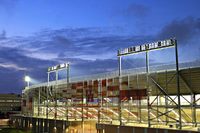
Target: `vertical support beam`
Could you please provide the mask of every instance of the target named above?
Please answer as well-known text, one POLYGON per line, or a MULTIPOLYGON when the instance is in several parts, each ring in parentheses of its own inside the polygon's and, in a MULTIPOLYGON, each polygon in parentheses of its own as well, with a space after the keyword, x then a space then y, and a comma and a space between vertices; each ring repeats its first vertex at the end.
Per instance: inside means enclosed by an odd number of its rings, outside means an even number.
POLYGON ((38 92, 38 118, 40 115, 40 99, 41 95, 40 97, 40 91, 41 87, 39 87, 38 92))
POLYGON ((82 115, 82 123, 84 120, 84 106, 83 108, 84 100, 84 80, 83 82, 82 95, 82 100, 81 101, 82 105, 81 109, 82 113, 81 111, 82 115))
MULTIPOLYGON (((103 99, 104 101, 103 97, 104 98, 103 94, 103 90, 102 79, 101 80, 101 99, 100 112, 100 121, 101 123, 102 116, 101 115, 101 111, 103 107, 103 99)), ((105 79, 106 81, 105 81, 107 85, 107 80, 108 79, 105 79)), ((105 87, 106 87, 106 86, 105 85, 105 87)), ((107 91, 106 90, 106 92, 107 92, 107 91)))
POLYGON ((146 78, 147 82, 147 102, 148 116, 148 125, 149 129, 151 127, 150 118, 151 120, 150 115, 151 108, 150 105, 150 95, 151 91, 149 87, 149 55, 147 50, 146 52, 146 76, 147 80, 146 78))
MULTIPOLYGON (((70 79, 69 75, 70 71, 70 66, 68 62, 67 66, 68 64, 67 69, 67 89, 69 89, 69 77, 70 79)), ((68 99, 66 99, 66 108, 65 106, 66 110, 66 119, 68 122, 68 111, 69 113, 68 109, 69 111, 68 106, 68 99)))
MULTIPOLYGON (((131 96, 129 100, 128 98, 128 109, 131 113, 131 109, 132 101, 133 101, 131 96)), ((130 89, 130 87, 129 82, 130 78, 128 74, 127 79, 127 85, 129 91, 130 89)), ((129 112, 128 115, 128 122, 130 122, 130 116, 129 118, 130 114, 129 112)))
POLYGON ((102 88, 101 84, 103 84, 101 82, 103 81, 98 79, 98 124, 100 124, 101 115, 102 101, 102 88))
MULTIPOLYGON (((137 104, 138 102, 138 112, 139 116, 137 118, 140 124, 141 122, 141 100, 138 100, 137 104)), ((140 89, 139 82, 138 72, 136 76, 137 80, 137 89, 140 89)))
MULTIPOLYGON (((196 111, 196 94, 195 93, 191 93, 191 104, 192 118, 192 122, 194 127, 197 127, 196 111)), ((191 72, 191 68, 189 68, 189 80, 190 78, 189 83, 190 88, 192 84, 191 72)))
POLYGON ((81 109, 81 114, 82 116, 81 115, 82 119, 82 133, 84 133, 84 105, 83 107, 84 101, 84 79, 83 81, 82 91, 82 95, 81 104, 82 104, 81 109))
MULTIPOLYGON (((106 78, 106 98, 108 98, 108 84, 109 86, 108 78, 106 78)), ((108 109, 107 111, 108 107, 108 103, 109 104, 107 100, 105 105, 106 109, 106 116, 108 113, 108 109)), ((105 122, 105 117, 103 119, 105 122)))
MULTIPOLYGON (((159 116, 158 118, 159 113, 158 115, 159 109, 159 103, 158 105, 160 98, 161 100, 161 96, 159 96, 159 93, 157 88, 156 91, 156 98, 157 96, 156 105, 156 110, 157 110, 156 114, 157 120, 157 124, 159 124, 159 116)), ((155 74, 156 81, 160 81, 158 79, 158 73, 156 71, 155 74)))
MULTIPOLYGON (((69 89, 70 75, 70 64, 68 62, 67 67, 67 89, 69 89)), ((66 103, 66 117, 67 123, 69 118, 68 117, 69 108, 68 105, 69 107, 68 100, 67 98, 66 103)))
POLYGON ((67 98, 65 102, 66 114, 66 121, 68 121, 68 100, 67 98))
POLYGON ((192 116, 193 124, 196 128, 197 127, 196 114, 196 94, 194 92, 192 99, 192 116))
POLYGON ((49 99, 48 101, 49 97, 49 83, 50 77, 50 73, 48 71, 48 77, 47 81, 48 79, 47 83, 46 94, 46 119, 48 119, 48 105, 49 99))
POLYGON ((139 123, 143 122, 142 121, 141 113, 142 115, 141 110, 142 110, 141 105, 141 100, 138 100, 139 104, 138 102, 139 106, 139 109, 138 107, 139 112, 139 116, 138 120, 139 118, 139 123))
POLYGON ((122 115, 121 108, 121 96, 120 92, 122 87, 121 84, 122 81, 121 76, 121 72, 122 68, 121 63, 121 56, 118 56, 118 60, 119 70, 119 89, 118 102, 118 107, 119 115, 119 119, 120 125, 122 125, 122 121, 121 116, 122 115))
MULTIPOLYGON (((168 80, 168 71, 166 69, 165 74, 165 82, 166 82, 165 86, 167 93, 168 91, 168 82, 167 84, 168 80)), ((166 105, 165 112, 169 111, 168 110, 168 96, 165 95, 164 98, 165 96, 165 107, 166 105)), ((165 122, 166 120, 166 125, 168 125, 168 122, 169 120, 166 114, 165 118, 166 118, 165 122)))
POLYGON ((69 83, 70 79, 70 66, 68 62, 67 67, 67 83, 69 83))
POLYGON ((178 107, 179 121, 179 129, 182 129, 182 121, 181 110, 181 106, 180 95, 181 97, 180 90, 180 85, 179 72, 180 74, 179 69, 179 64, 178 53, 177 40, 175 40, 175 49, 176 63, 176 70, 177 76, 176 74, 177 84, 177 89, 178 103, 178 107))
MULTIPOLYGON (((48 108, 49 104, 49 85, 50 77, 50 73, 48 72, 47 86, 46 91, 46 120, 47 118, 46 122, 47 128, 47 132, 49 132, 49 123, 48 114, 48 110, 49 106, 48 108)), ((33 123, 32 122, 32 124, 33 124, 33 123)))
MULTIPOLYGON (((88 108, 89 106, 88 106, 88 99, 86 98, 86 119, 88 119, 88 108)), ((87 89, 90 90, 90 87, 89 86, 90 86, 90 80, 87 81, 87 89)), ((92 81, 92 82, 94 82, 92 81)), ((87 96, 86 96, 87 97, 87 96)))
POLYGON ((57 122, 56 124, 57 120, 57 91, 58 87, 57 89, 58 81, 58 70, 56 70, 56 84, 54 88, 55 90, 54 89, 55 96, 54 94, 55 98, 54 97, 55 101, 55 108, 54 121, 54 128, 56 129, 57 124, 56 126, 57 122))

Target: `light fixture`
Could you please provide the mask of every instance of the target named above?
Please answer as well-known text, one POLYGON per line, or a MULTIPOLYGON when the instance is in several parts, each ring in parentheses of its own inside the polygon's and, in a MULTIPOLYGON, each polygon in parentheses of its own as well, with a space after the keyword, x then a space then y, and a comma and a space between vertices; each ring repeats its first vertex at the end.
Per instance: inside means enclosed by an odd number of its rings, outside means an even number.
POLYGON ((31 79, 30 77, 26 75, 24 79, 25 81, 26 83, 27 81, 27 87, 29 87, 31 79))
POLYGON ((26 82, 30 82, 30 80, 31 80, 29 76, 25 76, 25 80, 26 82))

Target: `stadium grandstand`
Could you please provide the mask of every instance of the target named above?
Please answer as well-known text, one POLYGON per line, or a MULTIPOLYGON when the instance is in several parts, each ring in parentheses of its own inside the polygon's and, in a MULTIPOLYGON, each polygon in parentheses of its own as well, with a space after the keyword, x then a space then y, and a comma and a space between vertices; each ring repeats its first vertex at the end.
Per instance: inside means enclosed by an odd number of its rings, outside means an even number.
MULTIPOLYGON (((146 61, 147 66, 145 67, 123 70, 121 70, 121 56, 128 54, 133 54, 137 52, 146 52, 161 47, 163 42, 162 41, 150 45, 140 46, 140 50, 137 51, 136 47, 126 50, 118 51, 119 65, 119 71, 79 77, 69 77, 69 64, 67 63, 48 68, 48 81, 44 83, 28 86, 22 92, 22 115, 13 115, 11 119, 16 127, 23 127, 32 128, 32 132, 54 132, 63 133, 67 132, 80 133, 78 132, 91 133, 95 132, 102 133, 153 133, 157 132, 162 133, 173 133, 182 132, 180 133, 198 132, 200 125, 200 62, 179 63, 176 57, 176 64, 164 64, 150 67, 146 61), (58 72, 61 68, 67 71, 67 79, 58 80, 58 72), (56 79, 50 82, 50 73, 56 72, 56 79)), ((175 40, 171 39, 169 41, 173 44, 175 40)), ((164 46, 171 45, 168 41, 164 46)))

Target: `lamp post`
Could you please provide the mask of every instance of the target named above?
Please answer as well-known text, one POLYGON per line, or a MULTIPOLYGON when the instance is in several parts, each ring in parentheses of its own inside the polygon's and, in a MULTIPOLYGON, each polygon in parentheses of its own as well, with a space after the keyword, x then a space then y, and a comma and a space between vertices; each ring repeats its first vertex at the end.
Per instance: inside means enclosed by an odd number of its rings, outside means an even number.
POLYGON ((27 82, 27 87, 31 86, 30 85, 31 78, 29 76, 25 76, 25 82, 27 82))

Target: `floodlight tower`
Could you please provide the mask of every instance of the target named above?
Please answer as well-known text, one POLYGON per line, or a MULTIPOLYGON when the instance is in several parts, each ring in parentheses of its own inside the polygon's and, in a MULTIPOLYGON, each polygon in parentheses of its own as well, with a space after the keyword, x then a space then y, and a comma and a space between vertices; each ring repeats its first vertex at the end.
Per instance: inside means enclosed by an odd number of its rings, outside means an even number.
MULTIPOLYGON (((119 65, 119 99, 118 103, 119 117, 120 125, 122 124, 121 113, 122 107, 121 109, 121 104, 120 93, 122 89, 121 80, 122 71, 121 62, 121 57, 129 55, 133 55, 139 53, 146 53, 146 79, 147 86, 146 84, 147 94, 147 100, 148 118, 148 127, 151 127, 151 120, 152 120, 150 116, 152 108, 152 106, 150 105, 154 104, 150 102, 151 89, 149 85, 149 80, 151 80, 163 94, 167 96, 171 101, 177 105, 178 113, 179 118, 176 120, 178 125, 179 129, 182 129, 182 122, 181 109, 181 105, 180 96, 181 98, 180 90, 179 71, 178 49, 177 44, 177 40, 175 39, 169 39, 161 41, 140 45, 118 50, 118 55, 117 53, 119 65), (150 76, 149 67, 149 55, 148 53, 152 51, 167 48, 171 48, 172 46, 175 50, 176 72, 176 83, 177 87, 176 88, 177 92, 178 102, 174 101, 167 93, 162 87, 160 87, 158 83, 150 76)), ((169 113, 167 112, 163 113, 165 114, 169 113)), ((167 114, 166 116, 168 117, 167 114)))
MULTIPOLYGON (((58 72, 62 70, 67 70, 67 87, 69 84, 69 63, 70 62, 61 64, 51 67, 48 68, 48 73, 47 71, 48 75, 48 77, 47 81, 48 79, 47 90, 47 94, 46 98, 47 102, 46 107, 47 105, 46 110, 46 117, 48 120, 48 103, 49 93, 51 94, 50 86, 49 82, 50 84, 50 73, 55 73, 56 75, 56 80, 55 78, 56 82, 56 86, 57 85, 58 77, 58 72)), ((54 126, 54 127, 56 131, 56 127, 57 113, 57 90, 55 87, 55 112, 54 121, 55 119, 54 126)), ((68 105, 67 103, 66 112, 68 113, 68 105)), ((67 121, 68 119, 68 115, 66 117, 67 121)))
POLYGON ((30 77, 26 75, 24 79, 27 84, 28 89, 29 88, 31 79, 30 77))

